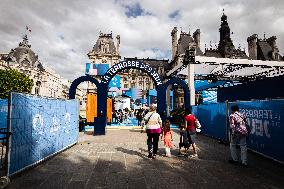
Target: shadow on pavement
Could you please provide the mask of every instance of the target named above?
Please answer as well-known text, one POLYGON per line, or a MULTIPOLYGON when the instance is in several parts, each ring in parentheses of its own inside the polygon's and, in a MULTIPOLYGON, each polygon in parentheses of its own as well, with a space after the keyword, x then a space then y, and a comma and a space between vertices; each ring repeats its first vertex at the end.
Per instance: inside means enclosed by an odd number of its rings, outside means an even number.
MULTIPOLYGON (((37 188, 44 189, 65 188, 67 189, 74 188, 78 189, 83 188, 133 188, 137 189, 142 188, 195 188, 193 189, 205 188, 284 188, 284 183, 283 179, 284 171, 282 167, 260 157, 249 154, 249 161, 253 166, 247 169, 227 163, 228 157, 228 147, 220 144, 215 140, 202 136, 199 137, 200 159, 187 159, 183 157, 178 157, 174 155, 172 158, 162 157, 164 150, 160 141, 159 154, 155 160, 147 158, 146 136, 145 135, 127 130, 119 130, 117 131, 108 131, 107 135, 95 137, 81 134, 81 138, 78 144, 49 160, 30 170, 26 171, 14 178, 8 188, 12 189, 17 188, 37 188)), ((178 140, 179 135, 174 134, 174 142, 178 140)), ((173 149, 172 153, 175 154, 177 149, 173 149)))

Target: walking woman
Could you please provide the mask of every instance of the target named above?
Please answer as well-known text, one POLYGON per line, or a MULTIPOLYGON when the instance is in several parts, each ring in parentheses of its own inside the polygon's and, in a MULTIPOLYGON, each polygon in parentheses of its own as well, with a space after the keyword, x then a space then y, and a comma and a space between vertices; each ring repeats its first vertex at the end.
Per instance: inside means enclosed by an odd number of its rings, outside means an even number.
POLYGON ((148 136, 147 142, 149 155, 148 154, 148 158, 156 159, 156 156, 158 148, 159 136, 161 132, 162 125, 162 121, 160 116, 156 111, 157 106, 153 104, 150 107, 150 111, 146 114, 143 121, 145 122, 147 136, 148 136))

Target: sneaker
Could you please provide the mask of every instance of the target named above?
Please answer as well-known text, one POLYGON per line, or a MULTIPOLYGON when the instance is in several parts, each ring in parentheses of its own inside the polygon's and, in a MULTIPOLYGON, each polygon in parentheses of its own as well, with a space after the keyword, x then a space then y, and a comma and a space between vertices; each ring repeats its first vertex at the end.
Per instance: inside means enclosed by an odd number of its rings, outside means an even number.
POLYGON ((193 154, 188 157, 190 158, 198 158, 198 155, 197 154, 193 154))
POLYGON ((245 163, 241 163, 241 167, 246 168, 248 168, 248 165, 245 163))
POLYGON ((152 159, 156 159, 156 155, 155 153, 152 157, 152 159))
POLYGON ((230 159, 228 162, 235 165, 238 164, 238 161, 237 161, 230 159))
POLYGON ((149 153, 148 158, 152 158, 152 153, 149 153))

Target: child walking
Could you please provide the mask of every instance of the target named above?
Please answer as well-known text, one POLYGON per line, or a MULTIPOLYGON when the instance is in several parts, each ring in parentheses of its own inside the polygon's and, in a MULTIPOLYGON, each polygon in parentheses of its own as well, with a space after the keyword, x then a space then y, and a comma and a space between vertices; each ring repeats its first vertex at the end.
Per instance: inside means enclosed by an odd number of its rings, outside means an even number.
POLYGON ((181 150, 181 149, 183 146, 185 150, 185 154, 187 154, 189 148, 191 144, 190 144, 187 133, 186 128, 184 123, 182 123, 180 127, 180 135, 179 150, 179 155, 182 155, 181 150))
POLYGON ((164 143, 166 155, 167 157, 171 157, 170 147, 171 148, 173 147, 172 140, 172 131, 170 127, 170 121, 168 120, 165 121, 165 126, 163 131, 162 133, 161 140, 164 136, 164 143))

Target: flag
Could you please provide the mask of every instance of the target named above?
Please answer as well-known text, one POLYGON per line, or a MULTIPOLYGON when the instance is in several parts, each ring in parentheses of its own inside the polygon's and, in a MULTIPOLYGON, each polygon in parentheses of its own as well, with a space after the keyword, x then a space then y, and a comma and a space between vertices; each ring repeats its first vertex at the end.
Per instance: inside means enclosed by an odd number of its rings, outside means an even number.
POLYGON ((26 31, 27 29, 30 33, 31 32, 31 28, 29 28, 26 24, 26 31))
POLYGON ((94 64, 90 63, 86 63, 86 75, 91 75, 92 76, 97 75, 97 69, 94 68, 94 64))
POLYGON ((141 99, 142 97, 142 89, 136 88, 131 88, 131 95, 133 99, 141 99))

